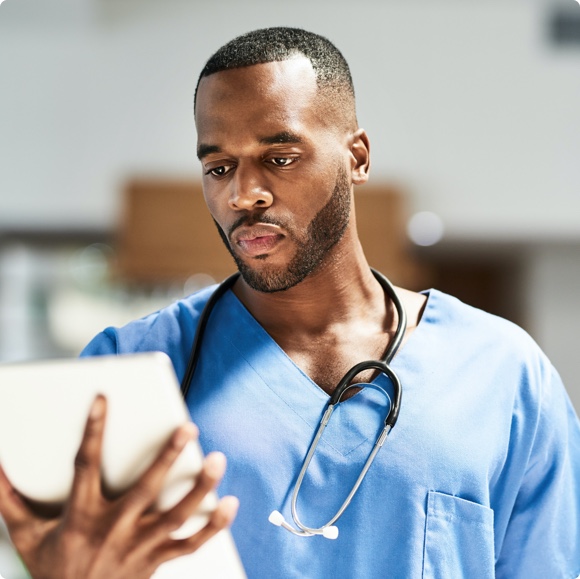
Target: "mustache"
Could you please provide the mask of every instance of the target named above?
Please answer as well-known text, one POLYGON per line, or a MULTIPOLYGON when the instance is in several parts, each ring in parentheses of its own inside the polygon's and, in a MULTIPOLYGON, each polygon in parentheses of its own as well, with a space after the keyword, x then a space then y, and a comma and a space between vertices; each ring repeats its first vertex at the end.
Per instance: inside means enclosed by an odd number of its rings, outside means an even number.
POLYGON ((250 226, 258 224, 272 224, 284 228, 286 227, 282 221, 271 216, 265 213, 259 214, 249 214, 240 216, 228 229, 227 233, 228 239, 230 239, 235 230, 241 226, 250 226))

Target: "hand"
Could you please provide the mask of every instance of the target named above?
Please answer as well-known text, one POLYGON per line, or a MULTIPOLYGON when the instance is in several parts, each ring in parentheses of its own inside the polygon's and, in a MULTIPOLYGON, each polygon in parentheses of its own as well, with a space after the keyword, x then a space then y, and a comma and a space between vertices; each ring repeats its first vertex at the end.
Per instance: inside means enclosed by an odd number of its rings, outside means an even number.
POLYGON ((102 493, 100 472, 102 440, 105 422, 106 404, 104 397, 98 396, 93 405, 75 462, 75 473, 71 494, 59 516, 50 518, 38 515, 13 487, 0 467, 0 513, 5 521, 13 542, 34 579, 104 579, 149 578, 161 563, 194 551, 219 531, 231 524, 237 512, 238 503, 235 497, 223 497, 204 528, 189 538, 178 540, 171 539, 169 534, 179 528, 189 518, 206 494, 218 484, 225 470, 225 457, 220 453, 208 454, 194 488, 176 505, 167 512, 155 512, 150 509, 162 487, 164 476, 188 441, 197 435, 195 427, 190 424, 179 428, 154 462, 134 486, 121 496, 113 500, 106 499, 102 493))

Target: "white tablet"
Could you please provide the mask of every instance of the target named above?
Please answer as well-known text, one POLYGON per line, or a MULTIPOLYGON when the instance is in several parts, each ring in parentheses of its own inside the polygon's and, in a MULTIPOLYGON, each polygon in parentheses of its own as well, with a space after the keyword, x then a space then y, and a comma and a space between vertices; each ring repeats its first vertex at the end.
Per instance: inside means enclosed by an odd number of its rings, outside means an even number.
MULTIPOLYGON (((103 444, 102 469, 104 486, 112 493, 120 493, 134 483, 150 464, 178 426, 189 420, 189 414, 182 400, 178 382, 169 358, 160 352, 0 365, 0 462, 12 483, 22 494, 36 501, 55 504, 62 503, 70 493, 74 472, 74 459, 81 441, 89 410, 97 394, 104 394, 109 402, 103 444)), ((181 558, 189 561, 184 576, 245 578, 230 532, 225 530, 190 557, 181 558)), ((188 492, 201 466, 202 454, 198 443, 190 442, 168 473, 157 507, 163 510, 169 508, 188 492)), ((215 508, 217 497, 212 493, 204 501, 198 514, 180 528, 180 536, 191 534, 205 524, 208 512, 215 508)), ((185 567, 185 561, 165 564, 176 569, 170 577, 179 577, 178 568, 185 567)))

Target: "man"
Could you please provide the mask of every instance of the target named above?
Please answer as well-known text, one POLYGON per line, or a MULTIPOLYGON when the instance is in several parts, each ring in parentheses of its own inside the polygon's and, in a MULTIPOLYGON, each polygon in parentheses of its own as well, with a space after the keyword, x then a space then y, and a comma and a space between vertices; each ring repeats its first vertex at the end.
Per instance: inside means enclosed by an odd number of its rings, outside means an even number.
MULTIPOLYGON (((570 578, 580 573, 580 427, 558 377, 544 355, 521 329, 433 290, 424 294, 397 290, 408 316, 403 345, 392 363, 405 389, 399 421, 351 503, 337 523, 341 533, 335 542, 322 537, 297 537, 267 522, 273 508, 287 515, 296 478, 330 393, 348 369, 362 360, 382 358, 399 322, 394 304, 371 273, 357 237, 352 187, 367 181, 370 163, 368 134, 357 125, 351 76, 341 53, 324 38, 300 30, 280 28, 255 31, 226 44, 209 60, 201 75, 196 95, 195 116, 205 198, 220 233, 243 275, 216 305, 209 320, 187 402, 205 450, 223 450, 229 463, 219 491, 240 498, 240 509, 232 530, 249 577, 373 577, 570 578)), ((190 434, 181 431, 137 488, 112 506, 98 495, 98 449, 105 402, 97 400, 77 465, 76 487, 63 519, 46 524, 26 512, 4 478, 0 478, 0 508, 26 561, 43 577, 145 577, 161 561, 194 548, 233 519, 236 503, 225 497, 208 527, 184 545, 169 541, 168 535, 219 479, 225 466, 222 455, 211 455, 199 483, 180 510, 167 517, 141 514, 158 489, 164 472, 190 434), (66 573, 65 558, 85 573, 66 573), (43 567, 35 562, 35 552, 42 553, 43 567)), ((367 387, 341 404, 332 417, 310 465, 296 504, 303 524, 318 528, 334 516, 357 478, 385 416, 385 399, 375 387, 367 387)), ((123 328, 108 328, 88 345, 85 356, 161 349, 171 356, 178 376, 183 377, 201 310, 213 290, 205 290, 123 328)), ((371 381, 393 395, 388 379, 366 372, 355 381, 371 381)))

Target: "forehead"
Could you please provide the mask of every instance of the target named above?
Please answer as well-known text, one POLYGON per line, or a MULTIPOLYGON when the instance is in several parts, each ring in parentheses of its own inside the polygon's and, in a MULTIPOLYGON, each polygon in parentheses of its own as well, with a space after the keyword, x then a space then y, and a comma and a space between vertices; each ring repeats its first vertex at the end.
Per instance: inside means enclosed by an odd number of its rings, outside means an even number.
POLYGON ((199 142, 209 142, 226 136, 233 137, 237 130, 255 134, 259 132, 274 133, 284 130, 297 131, 306 130, 324 122, 320 110, 315 73, 309 60, 304 57, 297 57, 289 60, 261 64, 219 72, 203 78, 199 84, 196 106, 196 124, 199 142))

